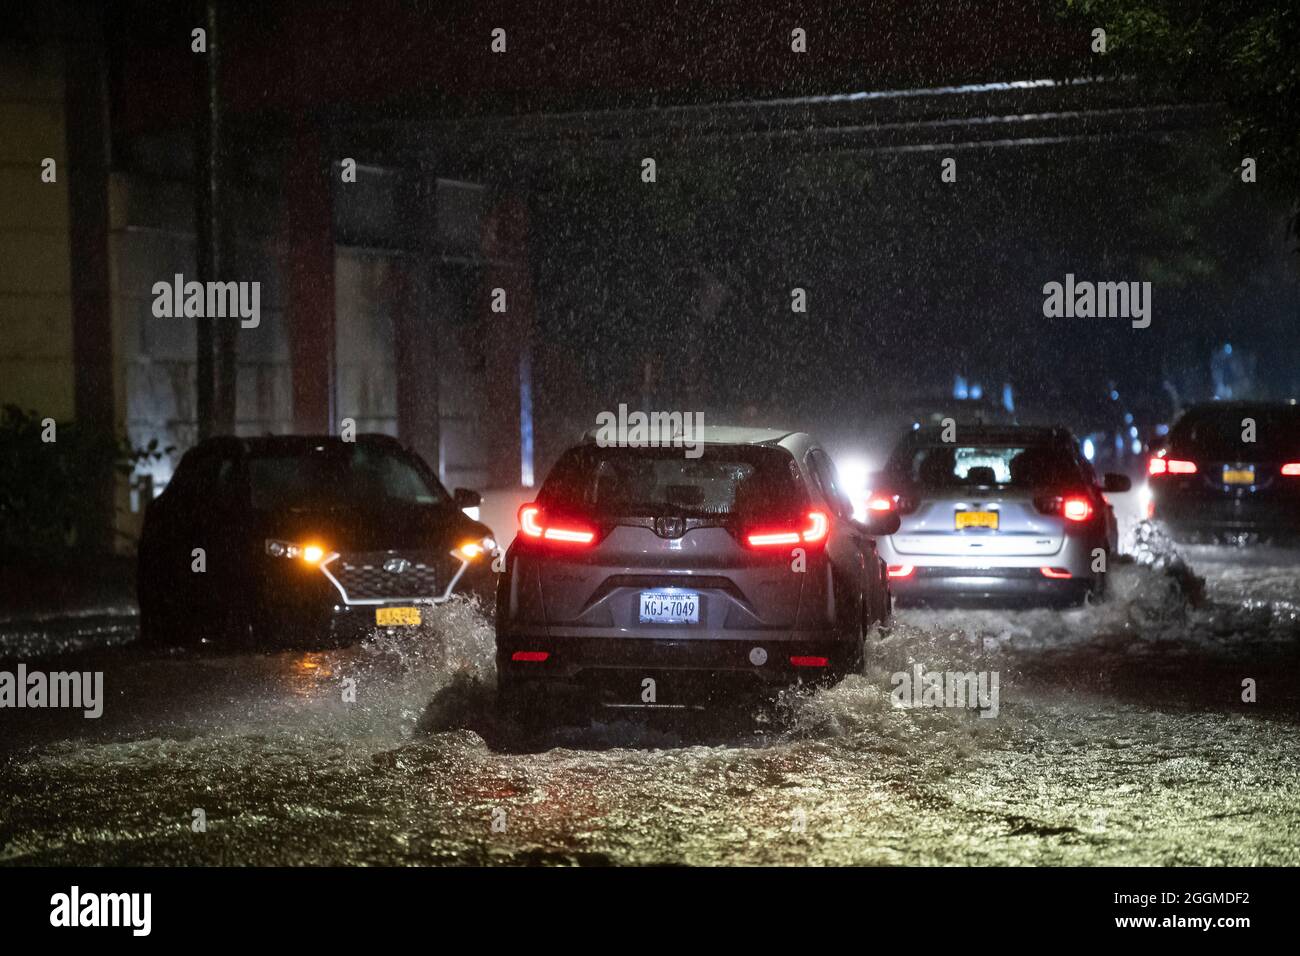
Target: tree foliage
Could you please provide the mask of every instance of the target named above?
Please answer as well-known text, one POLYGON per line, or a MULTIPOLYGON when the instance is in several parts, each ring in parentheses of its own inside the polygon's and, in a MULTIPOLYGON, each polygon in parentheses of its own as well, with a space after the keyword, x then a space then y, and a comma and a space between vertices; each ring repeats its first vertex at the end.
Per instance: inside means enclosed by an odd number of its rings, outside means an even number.
POLYGON ((1290 205, 1293 236, 1300 212, 1300 5, 1293 0, 1060 0, 1068 16, 1083 25, 1107 31, 1106 69, 1163 83, 1190 98, 1221 104, 1226 112, 1226 143, 1236 158, 1251 156, 1258 162, 1258 183, 1290 205))

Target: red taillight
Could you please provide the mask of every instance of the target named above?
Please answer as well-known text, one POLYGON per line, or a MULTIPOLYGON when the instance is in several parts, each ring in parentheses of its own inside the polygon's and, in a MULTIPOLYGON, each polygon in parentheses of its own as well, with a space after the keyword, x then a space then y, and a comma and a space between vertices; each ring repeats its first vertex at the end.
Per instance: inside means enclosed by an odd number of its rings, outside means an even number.
POLYGON ((1080 522, 1088 520, 1092 516, 1093 508, 1091 503, 1088 499, 1081 497, 1068 497, 1062 500, 1061 511, 1062 516, 1071 521, 1080 522))
POLYGON ((543 651, 516 651, 511 655, 511 660, 517 662, 545 662, 549 657, 549 652, 543 651))
POLYGON ((1148 460, 1148 477, 1158 476, 1167 474, 1186 475, 1197 473, 1197 466, 1194 462, 1187 460, 1158 457, 1154 457, 1148 460))
POLYGON ((915 567, 911 565, 887 565, 887 571, 889 578, 904 578, 909 577, 915 572, 915 567))
POLYGON ((595 532, 591 529, 573 525, 552 524, 546 518, 541 507, 534 503, 528 503, 520 507, 518 516, 521 534, 531 538, 566 544, 590 545, 595 539, 595 532))
POLYGON ((1045 566, 1040 568, 1042 575, 1048 578, 1055 579, 1068 579, 1072 577, 1070 571, 1066 569, 1055 567, 1049 567, 1045 566))
POLYGON ((540 522, 541 508, 535 504, 522 505, 518 513, 518 518, 521 532, 528 537, 540 538, 543 532, 540 522))
POLYGON ((819 668, 828 666, 828 658, 820 656, 807 656, 797 655, 790 657, 790 663, 796 667, 817 667, 819 668))
POLYGON ((746 540, 751 547, 777 547, 795 545, 802 543, 819 543, 825 539, 829 530, 829 520, 827 515, 819 510, 807 513, 808 525, 803 531, 789 530, 773 530, 757 532, 748 534, 746 540))
POLYGON ((1300 477, 1300 462, 1294 462, 1292 463, 1287 463, 1282 465, 1281 470, 1281 474, 1284 476, 1295 477, 1300 477))
POLYGON ((879 495, 874 495, 868 500, 867 507, 870 510, 883 512, 895 509, 895 502, 893 496, 879 495))

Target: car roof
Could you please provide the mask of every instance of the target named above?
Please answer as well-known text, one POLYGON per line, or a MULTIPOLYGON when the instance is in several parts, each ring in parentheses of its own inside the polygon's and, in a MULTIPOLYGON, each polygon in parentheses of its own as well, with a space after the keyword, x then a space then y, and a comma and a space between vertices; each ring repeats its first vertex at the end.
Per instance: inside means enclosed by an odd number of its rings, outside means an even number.
MULTIPOLYGON (((1032 444, 1053 444, 1074 443, 1074 437, 1068 429, 1056 426, 1008 425, 982 424, 965 424, 957 423, 957 440, 962 443, 977 442, 987 442, 997 444, 1027 443, 1032 444)), ((945 443, 942 436, 945 430, 943 426, 926 426, 911 430, 903 440, 914 444, 945 443)))
MULTIPOLYGON (((705 425, 690 436, 690 441, 708 444, 731 445, 766 445, 787 444, 786 440, 805 436, 801 433, 788 430, 747 426, 705 425)), ((602 429, 593 427, 583 434, 583 442, 588 443, 596 441, 602 429)))
POLYGON ((1293 401, 1243 400, 1230 400, 1226 401, 1201 402, 1190 405, 1184 410, 1182 417, 1189 415, 1218 411, 1233 412, 1247 410, 1262 410, 1285 411, 1296 413, 1300 411, 1300 407, 1293 401))
POLYGON ((355 442, 344 442, 341 437, 330 435, 281 435, 243 436, 215 436, 199 443, 191 450, 199 454, 211 452, 237 453, 250 456, 307 454, 321 448, 342 448, 351 445, 384 446, 395 449, 401 449, 401 443, 391 436, 378 433, 357 434, 355 442))

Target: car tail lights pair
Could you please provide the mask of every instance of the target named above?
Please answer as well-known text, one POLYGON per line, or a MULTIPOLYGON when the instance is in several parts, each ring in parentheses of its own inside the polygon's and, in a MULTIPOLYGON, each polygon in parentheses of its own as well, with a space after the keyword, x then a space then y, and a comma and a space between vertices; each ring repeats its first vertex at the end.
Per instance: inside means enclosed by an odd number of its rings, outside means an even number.
MULTIPOLYGON (((581 547, 593 544, 596 538, 596 530, 590 526, 571 520, 551 520, 542 507, 534 502, 522 506, 518 513, 520 533, 527 538, 570 546, 581 547)), ((820 544, 827 538, 830 526, 829 517, 823 511, 809 511, 804 527, 768 528, 748 533, 745 540, 751 548, 772 548, 806 544, 820 544)))
MULTIPOLYGON (((1196 463, 1188 460, 1153 457, 1148 462, 1148 476, 1153 477, 1165 475, 1189 475, 1198 473, 1198 467, 1196 463)), ((1300 477, 1300 462, 1289 462, 1280 466, 1280 475, 1288 477, 1300 477)))

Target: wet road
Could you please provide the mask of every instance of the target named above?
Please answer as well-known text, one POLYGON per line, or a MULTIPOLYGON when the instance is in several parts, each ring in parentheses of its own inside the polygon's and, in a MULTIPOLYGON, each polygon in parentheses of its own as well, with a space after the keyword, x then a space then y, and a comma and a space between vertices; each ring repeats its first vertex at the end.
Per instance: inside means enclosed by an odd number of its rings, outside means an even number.
POLYGON ((74 622, 30 622, 0 630, 4 657, 53 670, 71 666, 67 657, 32 663, 53 645, 77 649, 76 667, 104 671, 106 703, 98 721, 64 711, 0 711, 0 861, 9 864, 113 863, 396 864, 419 863, 1300 864, 1300 693, 1294 680, 1300 644, 1300 553, 1273 549, 1190 548, 1183 553, 1206 587, 1153 566, 1117 565, 1105 604, 1074 610, 900 610, 891 632, 876 637, 870 670, 831 689, 789 696, 775 714, 617 715, 533 738, 495 720, 490 627, 469 606, 453 606, 415 638, 379 636, 358 648, 307 652, 145 651, 134 646, 133 619, 118 608, 74 622), (998 672, 1000 700, 996 719, 965 708, 897 707, 890 675, 923 669, 998 672), (1241 702, 1244 679, 1257 681, 1257 703, 1241 702), (355 701, 344 700, 345 681, 355 681, 355 701))

